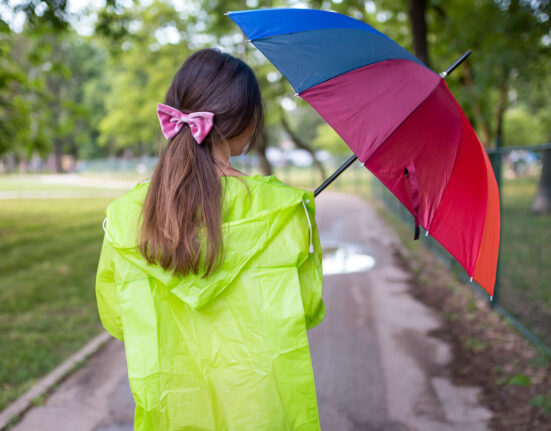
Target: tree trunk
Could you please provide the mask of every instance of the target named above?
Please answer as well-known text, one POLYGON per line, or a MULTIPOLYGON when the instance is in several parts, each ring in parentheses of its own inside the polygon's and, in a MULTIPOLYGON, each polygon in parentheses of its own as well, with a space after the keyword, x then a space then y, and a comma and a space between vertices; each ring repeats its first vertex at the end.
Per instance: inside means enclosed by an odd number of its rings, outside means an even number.
POLYGON ((28 173, 28 162, 25 156, 20 156, 18 165, 18 169, 19 173, 25 174, 28 173))
POLYGON ((499 86, 498 100, 496 114, 496 138, 503 146, 503 121, 504 115, 506 108, 506 102, 507 88, 505 84, 502 82, 499 86))
POLYGON ((292 130, 286 119, 284 114, 282 112, 281 117, 281 123, 284 129, 288 135, 298 148, 304 149, 310 153, 313 159, 314 163, 316 167, 320 173, 321 177, 321 181, 323 181, 327 178, 325 170, 323 165, 317 158, 315 154, 315 150, 311 146, 307 144, 298 137, 292 130))
MULTIPOLYGON (((55 113, 54 124, 58 125, 60 124, 60 120, 62 108, 62 98, 61 93, 62 83, 60 77, 51 76, 47 80, 47 87, 55 97, 55 105, 51 106, 55 113)), ((55 162, 55 169, 56 173, 63 173, 62 159, 63 155, 63 142, 60 137, 59 126, 54 127, 54 136, 53 142, 55 162)), ((56 46, 54 41, 54 46, 56 46)))
POLYGON ((543 150, 542 159, 542 169, 535 198, 531 208, 532 212, 540 214, 551 214, 551 149, 543 150))
POLYGON ((15 154, 13 152, 9 152, 4 157, 6 173, 14 173, 16 168, 17 163, 15 154))
POLYGON ((262 171, 264 175, 272 175, 272 168, 266 156, 266 149, 268 145, 268 138, 266 130, 263 130, 261 139, 256 143, 255 149, 260 159, 261 167, 262 171))
POLYGON ((426 0, 409 0, 409 16, 412 29, 414 52, 416 57, 420 60, 428 67, 430 67, 429 57, 427 47, 427 37, 426 12, 426 8, 427 4, 426 0))
POLYGON ((474 109, 478 124, 480 125, 482 132, 481 142, 485 148, 490 148, 490 128, 487 120, 483 113, 480 103, 479 99, 476 95, 472 73, 468 59, 463 63, 461 68, 466 87, 468 88, 470 92, 473 96, 474 104, 474 109))
POLYGON ((54 138, 54 145, 55 163, 55 167, 56 173, 63 173, 62 161, 63 153, 63 143, 59 137, 55 137, 57 138, 54 138))

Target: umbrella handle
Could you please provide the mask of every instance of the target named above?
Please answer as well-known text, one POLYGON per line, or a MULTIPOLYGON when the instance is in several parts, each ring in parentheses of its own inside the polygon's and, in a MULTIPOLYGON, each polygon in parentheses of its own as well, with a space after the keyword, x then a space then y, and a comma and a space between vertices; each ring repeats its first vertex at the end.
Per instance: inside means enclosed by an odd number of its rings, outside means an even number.
POLYGON ((419 207, 420 203, 419 196, 419 190, 417 178, 415 168, 413 162, 409 162, 404 169, 405 176, 408 181, 410 188, 412 199, 413 212, 415 224, 415 229, 414 240, 418 240, 420 232, 419 223, 419 207))

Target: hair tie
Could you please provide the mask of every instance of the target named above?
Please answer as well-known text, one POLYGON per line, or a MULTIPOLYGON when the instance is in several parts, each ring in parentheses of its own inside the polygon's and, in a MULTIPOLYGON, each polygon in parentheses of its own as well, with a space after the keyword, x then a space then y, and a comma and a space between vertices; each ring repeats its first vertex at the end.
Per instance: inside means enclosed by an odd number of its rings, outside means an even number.
POLYGON ((169 139, 176 135, 181 129, 183 127, 183 123, 188 123, 192 134, 199 145, 210 131, 213 125, 213 118, 214 114, 210 112, 195 112, 188 114, 186 114, 170 106, 159 103, 157 106, 157 113, 163 134, 168 139, 169 139))

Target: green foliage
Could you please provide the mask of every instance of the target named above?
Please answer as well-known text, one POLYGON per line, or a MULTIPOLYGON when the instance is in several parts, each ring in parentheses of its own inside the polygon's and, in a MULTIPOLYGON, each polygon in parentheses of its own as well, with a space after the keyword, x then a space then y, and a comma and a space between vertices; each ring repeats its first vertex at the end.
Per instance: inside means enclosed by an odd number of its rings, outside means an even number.
MULTIPOLYGON (((0 131, 1 135, 0 154, 12 150, 24 157, 29 157, 36 151, 44 155, 52 150, 55 142, 59 142, 62 152, 78 156, 80 146, 84 143, 94 141, 97 128, 97 116, 102 114, 102 105, 91 106, 87 104, 86 88, 93 81, 99 82, 104 70, 105 59, 97 45, 92 40, 80 36, 70 30, 54 33, 39 33, 33 28, 27 28, 19 34, 10 33, 4 40, 4 45, 12 54, 9 66, 2 69, 11 75, 1 81, 6 84, 0 87, 0 103, 6 115, 0 116, 0 131)), ((97 98, 105 96, 96 91, 93 96, 97 98)))
MULTIPOLYGON (((495 138, 498 114, 498 91, 501 86, 506 91, 529 81, 533 83, 546 78, 544 74, 539 73, 549 61, 551 54, 551 46, 544 44, 542 37, 550 31, 550 22, 537 7, 536 2, 502 1, 490 1, 486 2, 457 0, 444 1, 438 0, 433 3, 431 14, 431 30, 436 36, 430 48, 439 70, 443 70, 457 57, 468 49, 473 51, 466 64, 447 78, 448 85, 471 120, 479 133, 485 125, 490 129, 490 144, 495 138), (472 73, 472 86, 466 78, 467 69, 472 73)), ((505 99, 505 110, 509 103, 505 99)))
POLYGON ((488 342, 486 341, 480 340, 479 338, 472 336, 470 336, 465 339, 464 343, 465 349, 469 350, 475 353, 478 353, 484 350, 488 347, 488 342))
MULTIPOLYGON (((110 0, 97 13, 94 36, 82 36, 66 25, 68 16, 63 3, 47 2, 44 16, 36 17, 36 7, 30 4, 20 7, 30 18, 22 34, 12 34, 5 22, 0 22, 0 134, 0 155, 9 151, 28 157, 34 150, 46 155, 57 145, 62 151, 80 157, 95 157, 130 149, 135 153, 155 153, 162 139, 155 116, 155 104, 162 100, 175 72, 190 53, 203 47, 216 46, 245 60, 255 71, 264 97, 267 130, 273 145, 284 136, 281 126, 281 116, 285 115, 296 134, 306 142, 340 155, 349 151, 312 108, 301 99, 292 97, 294 91, 273 65, 253 46, 245 41, 242 32, 224 13, 233 10, 268 7, 288 7, 296 4, 290 0, 246 2, 234 0, 193 1, 183 14, 177 11, 169 0, 155 0, 148 7, 135 0, 125 7, 115 0, 110 0), (282 103, 288 108, 290 99, 297 107, 290 111, 281 109, 282 103)), ((484 142, 490 145, 496 134, 500 86, 508 95, 513 88, 517 99, 505 100, 505 133, 505 144, 545 142, 551 128, 550 78, 549 2, 432 0, 426 9, 427 37, 431 64, 435 71, 442 71, 467 49, 474 50, 468 62, 447 78, 447 83, 484 142), (473 81, 466 76, 467 66, 473 81)), ((330 3, 311 0, 305 6, 333 10, 367 22, 413 53, 408 4, 400 0, 382 1, 344 0, 330 3)))
POLYGON ((326 150, 335 155, 341 155, 350 154, 351 150, 334 130, 332 127, 325 123, 318 126, 317 131, 317 136, 314 141, 314 145, 318 148, 326 150))
POLYGON ((0 24, 0 108, 2 115, 0 115, 0 155, 14 149, 17 142, 28 140, 29 126, 29 116, 30 108, 29 103, 22 95, 27 86, 27 79, 22 67, 17 61, 16 56, 19 39, 17 35, 13 34, 7 25, 2 21, 0 24))
POLYGON ((503 383, 508 385, 523 386, 529 386, 531 385, 531 381, 530 377, 524 374, 516 374, 506 379, 503 383))
POLYGON ((536 145, 546 142, 550 126, 541 121, 540 117, 536 116, 529 112, 526 106, 520 105, 507 112, 505 119, 505 135, 507 138, 507 145, 511 146, 528 145, 536 145))
POLYGON ((99 144, 108 147, 112 154, 127 148, 132 149, 136 153, 156 153, 160 134, 156 111, 156 103, 162 103, 174 75, 191 51, 188 47, 190 37, 186 23, 168 2, 154 1, 151 5, 138 8, 132 11, 135 21, 140 23, 124 42, 122 50, 115 59, 110 57, 107 74, 107 80, 110 90, 105 102, 107 111, 99 126, 99 144), (159 38, 168 31, 177 34, 179 39, 174 43, 159 44, 159 38))
POLYGON ((544 395, 540 394, 533 397, 529 404, 531 406, 536 407, 540 407, 543 412, 548 415, 551 415, 551 393, 548 394, 550 395, 544 395))

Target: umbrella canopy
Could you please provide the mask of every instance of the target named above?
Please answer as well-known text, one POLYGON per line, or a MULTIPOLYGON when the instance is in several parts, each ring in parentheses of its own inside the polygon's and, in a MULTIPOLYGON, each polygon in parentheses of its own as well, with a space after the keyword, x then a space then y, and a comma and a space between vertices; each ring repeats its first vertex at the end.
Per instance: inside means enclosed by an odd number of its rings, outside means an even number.
POLYGON ((498 187, 488 156, 467 118, 448 88, 444 79, 387 36, 365 23, 335 12, 310 9, 277 8, 228 12, 229 16, 243 31, 247 37, 289 81, 298 95, 311 105, 343 139, 366 168, 372 172, 401 202, 414 215, 418 239, 420 225, 451 253, 474 280, 493 297, 499 244, 500 212, 498 187))

